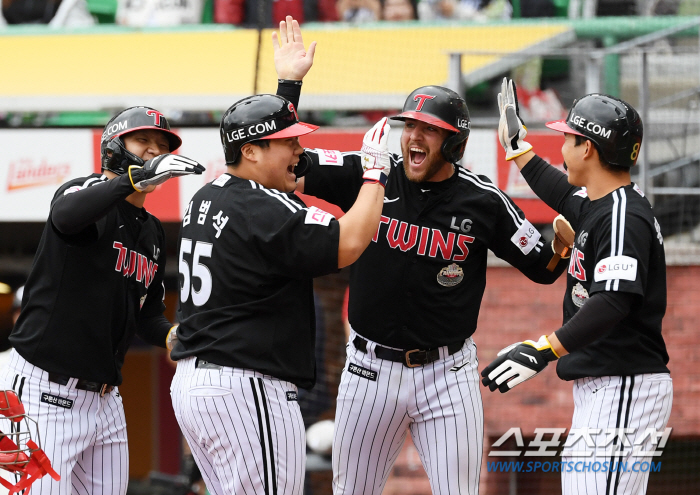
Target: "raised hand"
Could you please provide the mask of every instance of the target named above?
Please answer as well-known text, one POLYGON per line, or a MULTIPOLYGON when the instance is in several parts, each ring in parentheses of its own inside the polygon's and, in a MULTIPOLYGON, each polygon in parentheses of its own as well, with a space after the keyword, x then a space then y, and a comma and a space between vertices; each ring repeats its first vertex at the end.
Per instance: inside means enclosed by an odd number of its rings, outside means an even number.
POLYGON ((375 124, 364 136, 361 151, 361 161, 364 172, 363 177, 367 180, 381 181, 384 185, 391 170, 391 166, 388 148, 388 137, 390 129, 387 118, 385 117, 375 124), (383 181, 379 180, 380 174, 384 174, 383 181))
POLYGON ((524 141, 527 134, 527 129, 520 118, 519 113, 517 97, 513 81, 504 77, 501 90, 497 97, 500 116, 498 132, 499 140, 506 153, 506 160, 511 160, 523 154, 532 149, 532 145, 524 141))
POLYGON ((279 79, 296 80, 302 80, 312 66, 316 47, 315 41, 310 44, 308 51, 305 49, 300 27, 298 21, 294 20, 291 16, 286 16, 286 20, 280 22, 279 32, 273 31, 272 38, 274 53, 274 62, 276 71, 279 79))

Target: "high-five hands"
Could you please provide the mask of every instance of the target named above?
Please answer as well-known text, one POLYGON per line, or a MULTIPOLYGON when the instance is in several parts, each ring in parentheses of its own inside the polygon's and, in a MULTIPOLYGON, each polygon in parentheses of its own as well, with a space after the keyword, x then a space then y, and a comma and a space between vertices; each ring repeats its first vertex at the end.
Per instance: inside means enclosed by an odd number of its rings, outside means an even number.
POLYGON ((532 146, 524 140, 527 134, 527 129, 520 118, 517 97, 514 82, 504 77, 501 90, 497 97, 500 116, 498 131, 499 140, 506 153, 506 160, 511 160, 531 150, 532 146))
POLYGON ((280 22, 279 33, 273 31, 272 38, 274 53, 274 63, 279 79, 294 80, 301 81, 308 72, 312 66, 316 47, 315 41, 310 44, 308 51, 305 49, 300 27, 298 21, 293 19, 292 16, 286 16, 286 20, 280 22))
POLYGON ((391 166, 388 148, 388 137, 390 129, 387 118, 385 117, 375 124, 364 136, 361 151, 361 161, 364 172, 363 178, 367 181, 378 182, 384 186, 391 170, 391 166))

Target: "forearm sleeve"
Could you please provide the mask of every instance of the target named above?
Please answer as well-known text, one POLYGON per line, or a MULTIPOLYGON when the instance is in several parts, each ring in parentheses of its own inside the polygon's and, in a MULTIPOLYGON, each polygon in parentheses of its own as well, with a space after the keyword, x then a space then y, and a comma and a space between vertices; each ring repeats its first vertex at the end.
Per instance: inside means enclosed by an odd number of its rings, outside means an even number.
POLYGON ((162 314, 138 319, 138 323, 137 334, 146 342, 152 345, 164 348, 166 347, 165 340, 172 325, 162 314))
POLYGON ((78 233, 101 218, 119 201, 135 192, 128 175, 125 174, 117 178, 58 197, 53 203, 50 216, 53 226, 61 233, 65 235, 72 235, 78 233))
POLYGON ((531 188, 537 195, 541 199, 549 206, 553 209, 558 212, 562 211, 564 201, 576 188, 569 183, 567 175, 563 173, 538 156, 536 155, 521 169, 521 174, 531 188))
POLYGON ((583 306, 568 322, 555 332, 557 337, 564 348, 570 353, 575 351, 593 342, 606 334, 630 312, 634 297, 633 293, 613 292, 598 292, 589 298, 583 306))
POLYGON ((301 81, 293 81, 283 80, 279 79, 278 82, 277 95, 283 97, 291 102, 297 110, 302 86, 301 81))

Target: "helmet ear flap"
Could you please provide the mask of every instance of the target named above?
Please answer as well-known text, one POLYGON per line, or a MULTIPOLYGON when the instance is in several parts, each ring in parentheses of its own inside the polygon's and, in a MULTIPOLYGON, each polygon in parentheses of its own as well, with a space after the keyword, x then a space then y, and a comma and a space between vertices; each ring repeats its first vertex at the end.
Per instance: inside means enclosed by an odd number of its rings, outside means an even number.
POLYGON ((119 164, 122 160, 122 148, 118 145, 116 141, 119 138, 115 138, 107 143, 105 146, 105 149, 103 153, 103 159, 102 168, 111 170, 117 168, 117 164, 119 164))
POLYGON ((102 169, 107 169, 119 175, 125 174, 129 165, 144 166, 144 160, 127 150, 119 137, 115 137, 105 144, 103 154, 102 169))
POLYGON ((445 139, 441 148, 441 151, 444 159, 450 163, 456 163, 461 159, 464 153, 468 136, 461 133, 454 134, 445 139))
POLYGON ((304 176, 308 171, 310 167, 312 162, 310 157, 305 150, 299 157, 299 161, 295 167, 294 172, 297 178, 298 179, 304 176))

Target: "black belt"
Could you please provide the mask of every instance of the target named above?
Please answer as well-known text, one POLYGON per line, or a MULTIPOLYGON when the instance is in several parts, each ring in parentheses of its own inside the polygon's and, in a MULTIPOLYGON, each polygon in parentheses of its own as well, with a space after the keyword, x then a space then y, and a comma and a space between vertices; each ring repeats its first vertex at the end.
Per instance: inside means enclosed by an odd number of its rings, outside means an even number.
MULTIPOLYGON (((114 386, 109 384, 90 381, 82 379, 78 379, 75 388, 82 390, 99 393, 101 397, 111 392, 114 388, 114 386)), ((55 373, 49 372, 49 381, 63 385, 67 385, 71 377, 55 373)))
MULTIPOLYGON (((411 368, 431 363, 439 359, 439 348, 429 349, 398 350, 385 347, 377 344, 374 349, 376 357, 394 362, 399 362, 411 368)), ((354 338, 353 343, 356 348, 363 353, 367 353, 367 345, 368 341, 358 335, 354 338)), ((464 341, 447 345, 449 356, 460 350, 464 345, 464 341)))

